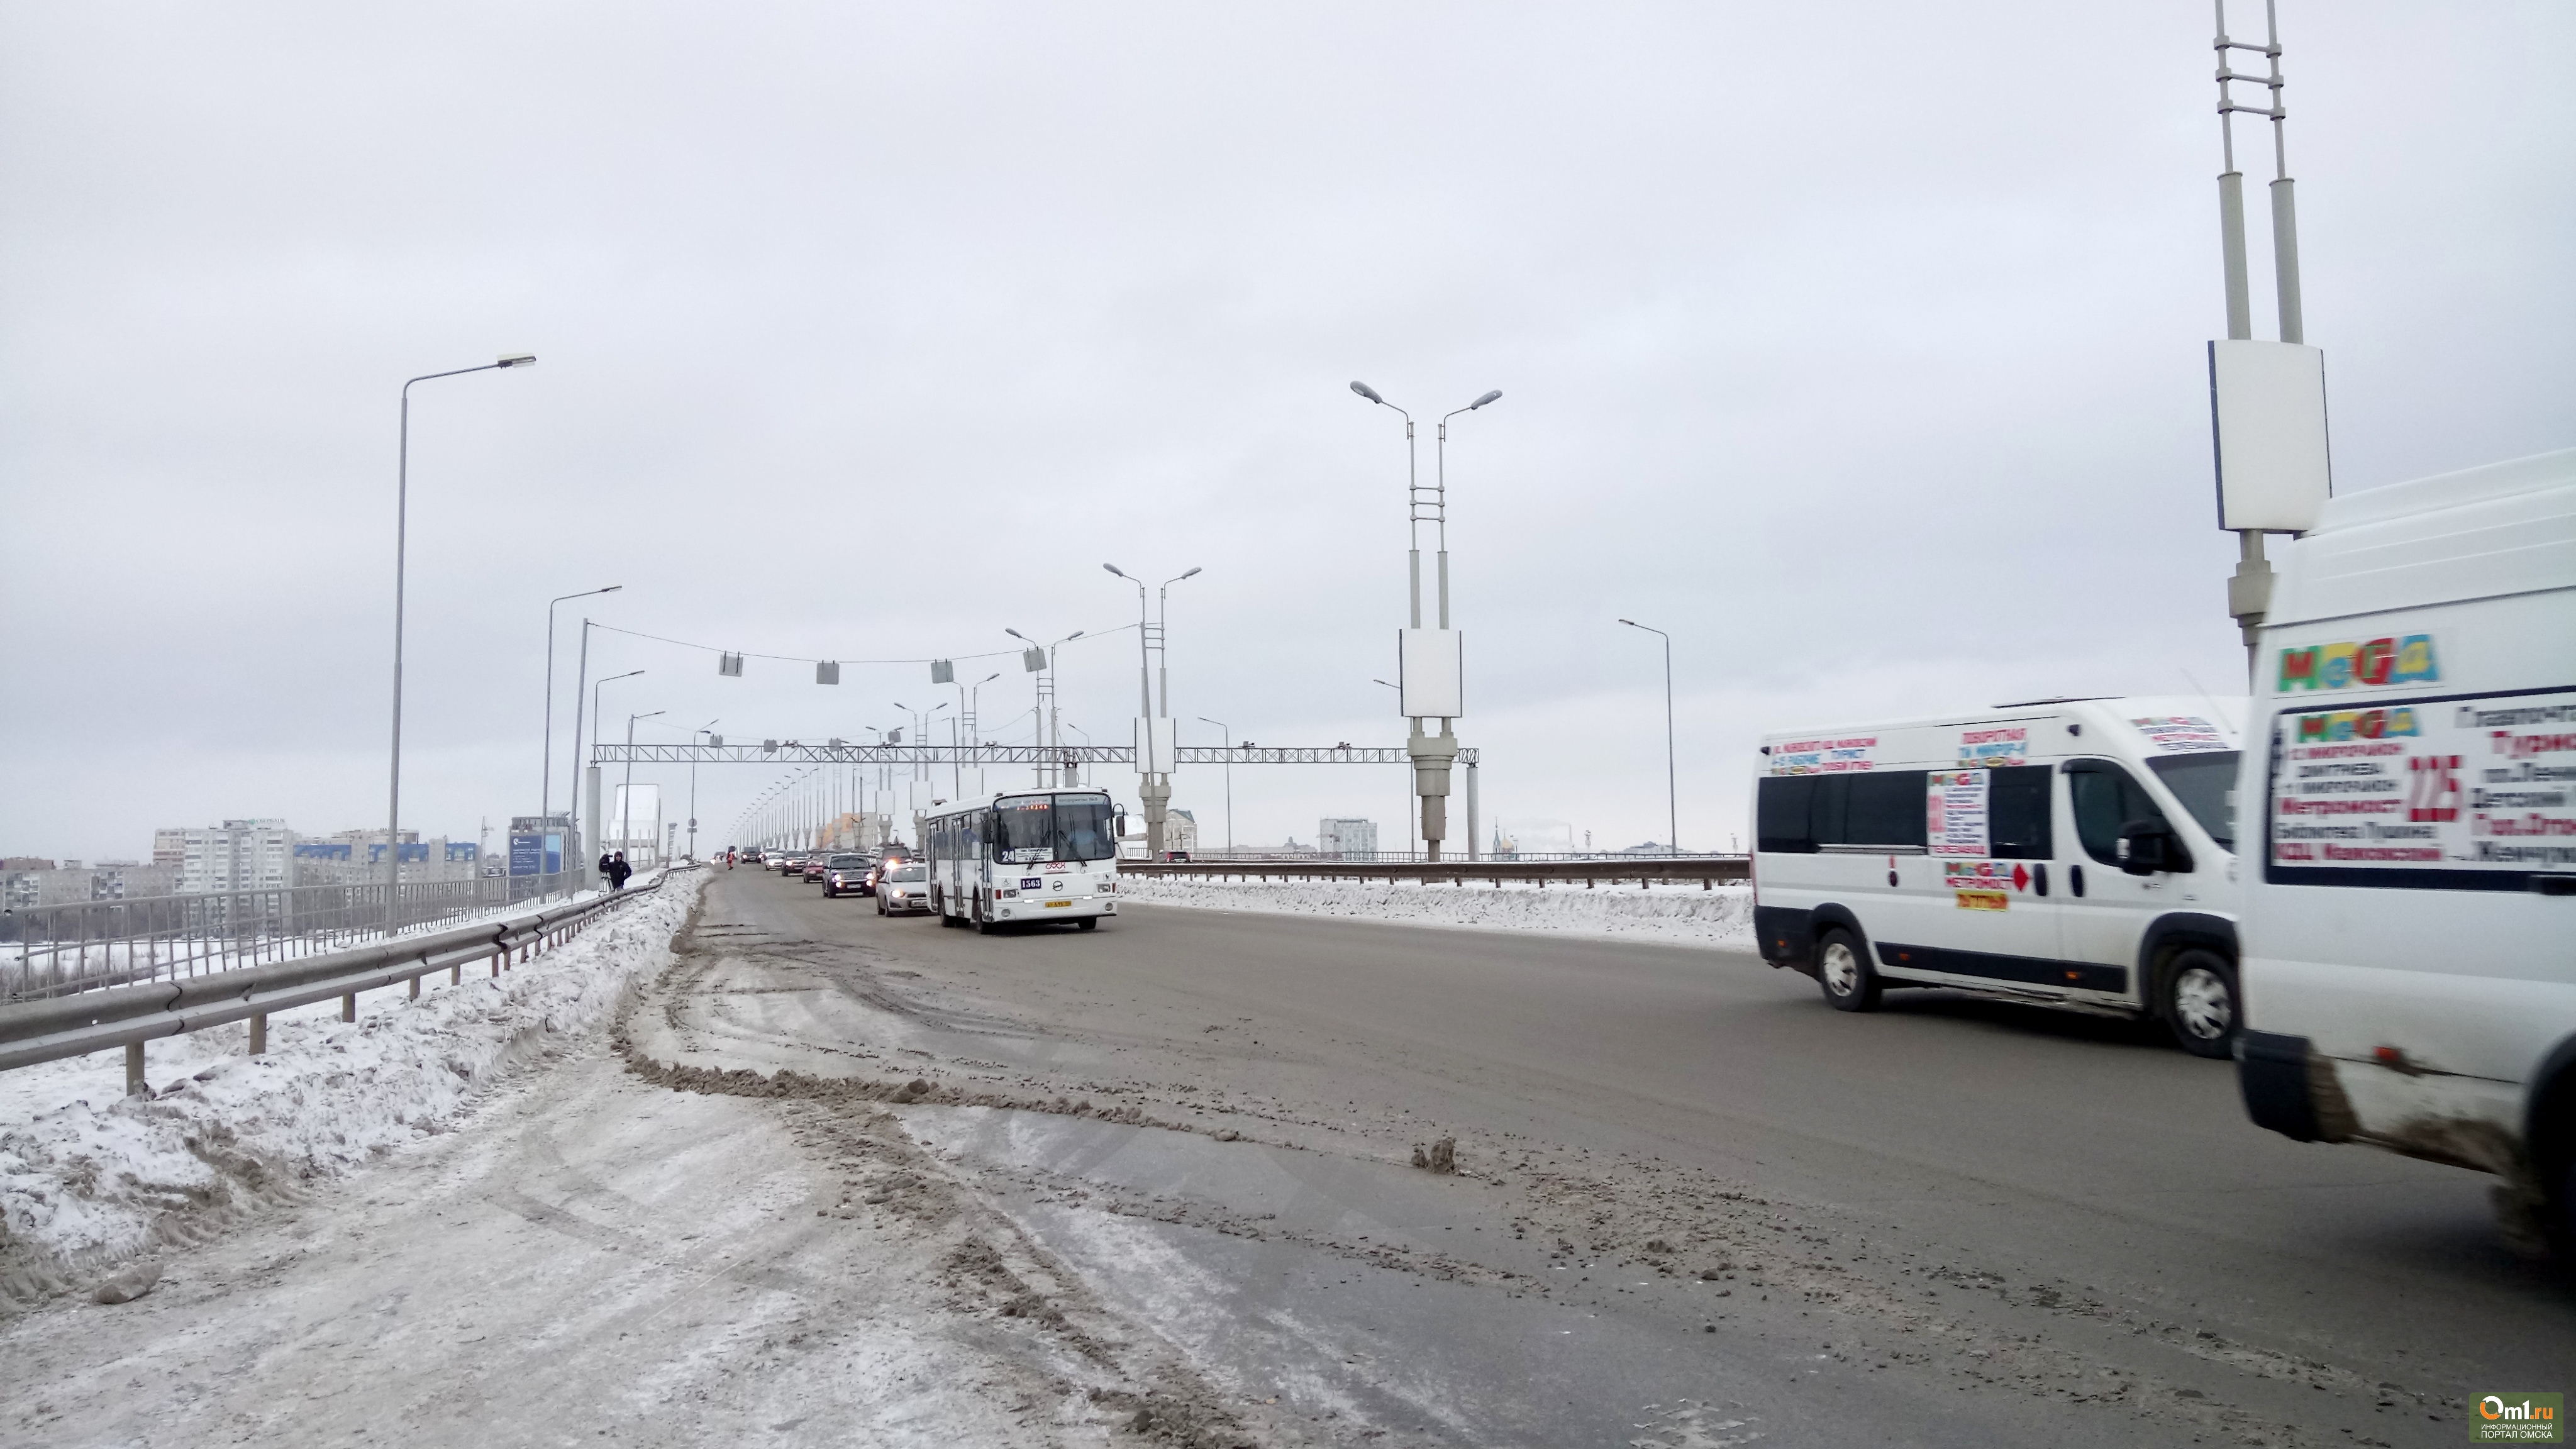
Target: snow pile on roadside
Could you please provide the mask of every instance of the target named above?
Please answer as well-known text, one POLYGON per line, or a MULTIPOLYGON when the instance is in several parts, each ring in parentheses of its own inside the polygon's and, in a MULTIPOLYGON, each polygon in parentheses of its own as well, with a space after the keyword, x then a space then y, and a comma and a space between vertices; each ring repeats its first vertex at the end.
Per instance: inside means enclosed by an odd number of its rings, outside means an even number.
POLYGON ((1751 945, 1752 896, 1748 886, 1703 888, 1698 883, 1585 887, 1520 882, 1463 884, 1333 880, 1241 881, 1188 876, 1126 876, 1118 883, 1122 897, 1145 903, 1286 914, 1334 916, 1379 921, 1548 932, 1567 935, 1745 948, 1751 945))
POLYGON ((38 1297, 69 1279, 169 1242, 194 1240, 229 1215, 447 1129, 496 1074, 607 1024, 639 981, 669 961, 669 946, 707 877, 687 871, 561 946, 495 978, 473 973, 452 987, 444 973, 425 977, 419 1001, 397 986, 362 996, 358 1022, 342 1023, 333 1000, 270 1017, 267 1054, 248 1057, 243 1023, 151 1042, 145 1050, 152 1097, 124 1097, 121 1050, 0 1073, 0 1302, 38 1297))

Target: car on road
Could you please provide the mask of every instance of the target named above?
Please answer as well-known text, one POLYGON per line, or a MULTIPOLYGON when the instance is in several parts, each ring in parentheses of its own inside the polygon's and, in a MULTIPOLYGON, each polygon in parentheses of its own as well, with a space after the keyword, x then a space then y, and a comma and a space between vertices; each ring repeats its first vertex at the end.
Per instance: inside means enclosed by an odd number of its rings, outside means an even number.
POLYGON ((818 850, 806 853, 801 859, 798 871, 800 878, 807 883, 818 883, 824 879, 829 853, 818 850))
POLYGON ((932 909, 928 888, 928 867, 921 862, 899 861, 881 872, 875 892, 879 915, 926 913, 932 909))
POLYGON ((2251 1025, 2239 1054, 2240 1091, 2253 1122, 2301 1141, 2354 1142, 2502 1176, 2495 1202, 2511 1237, 2547 1240, 2576 1264, 2576 449, 2332 497, 2281 559, 2260 638, 2252 745, 2236 790, 2248 816, 2243 979, 2251 1025))
POLYGON ((1757 944, 1767 961, 1812 975, 1837 1010, 1872 1011, 1887 988, 1939 987, 2095 1014, 2154 1018, 2193 1054, 2227 1058, 2243 1017, 2237 987, 2237 779, 2244 700, 2179 697, 2034 701, 1957 714, 1871 720, 1765 734, 1756 770, 1753 874, 1757 944))
POLYGON ((792 875, 800 869, 804 852, 790 850, 776 853, 773 859, 775 866, 782 875, 792 875))
POLYGON ((863 883, 874 864, 866 855, 854 853, 835 853, 823 858, 821 864, 823 892, 828 899, 844 894, 864 894, 863 883))
POLYGON ((874 868, 867 877, 864 893, 872 895, 879 889, 884 875, 895 867, 913 861, 914 857, 909 848, 899 843, 889 843, 881 849, 874 868))

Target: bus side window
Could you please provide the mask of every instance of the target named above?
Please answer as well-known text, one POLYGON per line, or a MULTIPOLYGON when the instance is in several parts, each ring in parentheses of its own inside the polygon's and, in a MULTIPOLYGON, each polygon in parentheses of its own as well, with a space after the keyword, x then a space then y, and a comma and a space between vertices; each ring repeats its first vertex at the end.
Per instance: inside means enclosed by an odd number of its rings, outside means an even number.
POLYGON ((1989 848, 1994 858, 2045 861, 2054 859, 2050 791, 2052 772, 2045 767, 2019 766, 1993 769, 1989 779, 1989 848))

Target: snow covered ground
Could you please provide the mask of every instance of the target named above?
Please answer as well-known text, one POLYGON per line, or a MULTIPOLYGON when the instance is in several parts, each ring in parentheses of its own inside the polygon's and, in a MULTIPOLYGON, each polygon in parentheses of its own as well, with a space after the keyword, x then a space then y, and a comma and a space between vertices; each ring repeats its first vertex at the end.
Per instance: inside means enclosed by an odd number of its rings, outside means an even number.
POLYGON ((343 1024, 333 1001, 270 1017, 267 1054, 246 1056, 246 1024, 150 1042, 147 1051, 148 1098, 124 1096, 122 1052, 112 1051, 0 1073, 0 1304, 30 1299, 166 1243, 192 1242, 237 1214, 447 1129, 494 1076, 610 1019, 638 980, 669 961, 669 941, 696 898, 705 873, 690 871, 562 946, 494 978, 469 970, 460 986, 437 974, 424 979, 421 1000, 393 987, 362 996, 358 1021, 343 1024))
POLYGON ((1750 949, 1752 906, 1750 887, 1683 884, 1584 886, 1474 883, 1464 885, 1312 880, 1261 882, 1178 876, 1122 877, 1119 890, 1128 899, 1154 904, 1534 932, 1750 949))

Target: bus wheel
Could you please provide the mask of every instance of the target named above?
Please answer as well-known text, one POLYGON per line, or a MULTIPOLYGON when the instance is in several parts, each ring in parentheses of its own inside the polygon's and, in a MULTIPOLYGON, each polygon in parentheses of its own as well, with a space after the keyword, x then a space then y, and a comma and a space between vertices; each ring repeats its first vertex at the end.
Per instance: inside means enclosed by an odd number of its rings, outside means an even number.
POLYGON ((1078 929, 1085 931, 1095 930, 1099 924, 1099 917, 1088 917, 1077 920, 1078 929))
POLYGON ((1818 976, 1829 1003, 1839 1010, 1858 1012, 1876 1010, 1883 989, 1858 940, 1840 928, 1828 930, 1818 942, 1818 976))
POLYGON ((990 919, 984 898, 980 893, 972 899, 973 925, 978 934, 990 935, 995 931, 995 923, 990 919))
POLYGON ((2188 1052, 2206 1058, 2231 1057, 2238 1024, 2234 969, 2216 952, 2193 947, 2177 954, 2166 968, 2160 1011, 2178 1043, 2188 1052))

